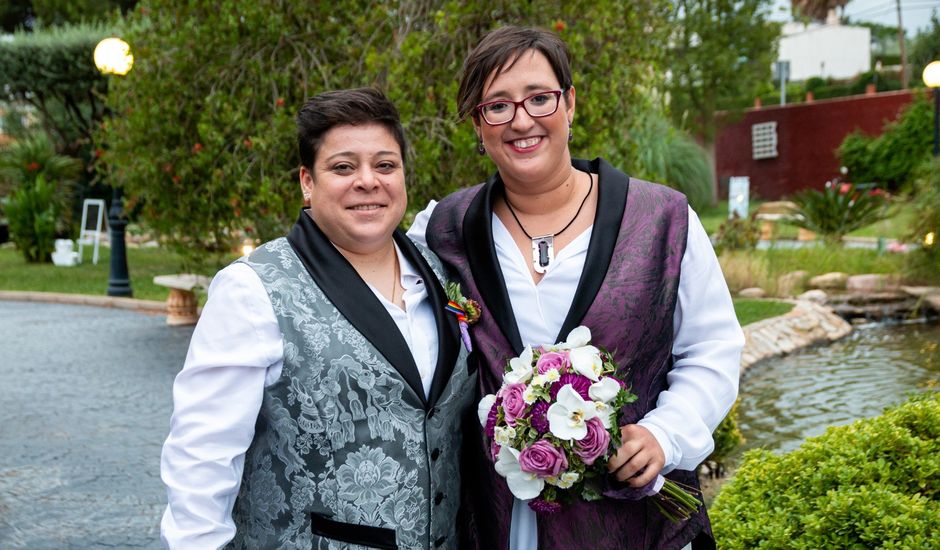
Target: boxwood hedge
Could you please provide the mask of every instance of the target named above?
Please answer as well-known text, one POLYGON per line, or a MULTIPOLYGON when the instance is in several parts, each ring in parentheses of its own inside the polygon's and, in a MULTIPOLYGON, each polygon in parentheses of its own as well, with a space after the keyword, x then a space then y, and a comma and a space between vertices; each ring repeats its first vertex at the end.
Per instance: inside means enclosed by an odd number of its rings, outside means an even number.
POLYGON ((809 439, 797 450, 781 456, 759 449, 746 453, 741 467, 716 498, 711 514, 719 547, 728 549, 769 548, 819 549, 824 548, 882 548, 887 549, 940 548, 940 392, 929 392, 917 396, 877 417, 858 421, 850 425, 829 428, 824 435, 809 439))

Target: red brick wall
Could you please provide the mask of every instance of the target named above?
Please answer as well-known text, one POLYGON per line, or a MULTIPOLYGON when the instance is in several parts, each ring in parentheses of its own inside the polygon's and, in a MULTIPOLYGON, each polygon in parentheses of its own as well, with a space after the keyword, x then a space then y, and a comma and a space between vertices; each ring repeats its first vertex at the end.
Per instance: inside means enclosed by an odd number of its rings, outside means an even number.
POLYGON ((715 165, 720 199, 727 199, 727 178, 737 176, 749 176, 751 198, 775 200, 805 188, 821 188, 826 181, 839 176, 839 162, 836 151, 846 135, 858 128, 868 135, 879 135, 886 121, 894 120, 902 108, 912 100, 912 94, 908 90, 825 100, 782 106, 769 106, 746 110, 738 120, 729 123, 727 115, 719 115, 719 129, 715 144, 715 165), (751 129, 752 124, 776 121, 778 142, 776 158, 754 160, 752 156, 751 129))

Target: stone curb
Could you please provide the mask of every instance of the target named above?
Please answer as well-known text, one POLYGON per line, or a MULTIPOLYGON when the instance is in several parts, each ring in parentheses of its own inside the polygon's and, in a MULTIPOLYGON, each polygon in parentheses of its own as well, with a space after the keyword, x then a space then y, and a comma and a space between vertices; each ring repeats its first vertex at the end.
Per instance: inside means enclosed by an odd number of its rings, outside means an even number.
POLYGON ((745 342, 741 360, 741 372, 758 362, 769 358, 788 354, 796 350, 820 343, 828 344, 845 336, 852 332, 852 325, 833 312, 830 308, 807 301, 793 300, 782 300, 796 304, 794 308, 784 315, 763 320, 744 326, 745 342))
POLYGON ((166 314, 167 310, 166 302, 119 297, 101 296, 48 292, 26 291, 14 291, 0 290, 0 300, 51 303, 94 306, 99 307, 107 307, 128 310, 152 314, 166 314))

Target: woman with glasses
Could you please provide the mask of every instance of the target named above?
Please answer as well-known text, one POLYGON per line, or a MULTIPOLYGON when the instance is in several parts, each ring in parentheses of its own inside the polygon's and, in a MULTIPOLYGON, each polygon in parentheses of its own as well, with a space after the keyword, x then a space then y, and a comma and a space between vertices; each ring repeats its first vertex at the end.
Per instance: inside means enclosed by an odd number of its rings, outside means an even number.
MULTIPOLYGON (((458 98, 459 116, 470 119, 478 138, 478 152, 491 158, 497 171, 483 184, 456 192, 420 213, 409 233, 426 241, 461 280, 466 294, 480 303, 485 313, 473 331, 474 348, 483 358, 479 384, 484 395, 498 391, 505 363, 528 345, 559 342, 578 324, 591 328, 592 342, 613 352, 621 374, 639 399, 624 409, 621 447, 609 463, 610 483, 643 488, 659 474, 697 488, 695 469, 713 450, 712 433, 736 398, 742 335, 721 270, 704 229, 683 195, 666 187, 631 178, 599 157, 589 161, 572 158, 569 147, 576 110, 576 97, 566 45, 555 34, 535 28, 503 27, 487 34, 465 60, 458 98)), ((649 500, 607 499, 569 504, 558 514, 537 513, 511 495, 503 478, 495 473, 489 443, 476 427, 478 437, 469 438, 465 463, 466 542, 469 547, 520 550, 714 547, 705 509, 684 522, 674 524, 660 515, 649 500)))

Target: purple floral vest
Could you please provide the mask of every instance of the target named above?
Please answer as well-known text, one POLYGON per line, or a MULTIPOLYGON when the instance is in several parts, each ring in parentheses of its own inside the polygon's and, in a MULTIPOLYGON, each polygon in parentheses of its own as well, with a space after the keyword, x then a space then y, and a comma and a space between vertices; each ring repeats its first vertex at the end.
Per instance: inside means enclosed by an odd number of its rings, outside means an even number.
MULTIPOLYGON (((590 161, 573 160, 574 168, 599 174, 598 209, 583 272, 573 302, 556 341, 561 341, 579 324, 591 328, 592 342, 614 352, 617 363, 630 372, 624 376, 639 399, 625 408, 624 423, 635 423, 656 405, 657 396, 667 387, 666 375, 672 365, 673 321, 682 259, 686 245, 688 217, 686 197, 666 187, 630 178, 600 158, 590 161)), ((493 199, 499 197, 503 186, 497 173, 485 183, 449 195, 436 206, 426 231, 428 245, 461 280, 464 294, 482 304, 482 318, 472 329, 474 351, 468 361, 478 364, 482 394, 497 392, 507 360, 519 354, 523 347, 493 245, 491 221, 493 199)), ((559 514, 538 516, 539 549, 680 549, 694 539, 694 548, 714 548, 714 542, 705 508, 688 521, 675 525, 663 517, 651 502, 604 499, 596 502, 579 502, 568 506, 559 514)), ((463 507, 459 528, 466 547, 481 549, 507 548, 513 499, 503 478, 496 474, 482 431, 475 419, 465 427, 463 507)), ((666 476, 683 484, 699 487, 695 472, 677 470, 666 476)))

